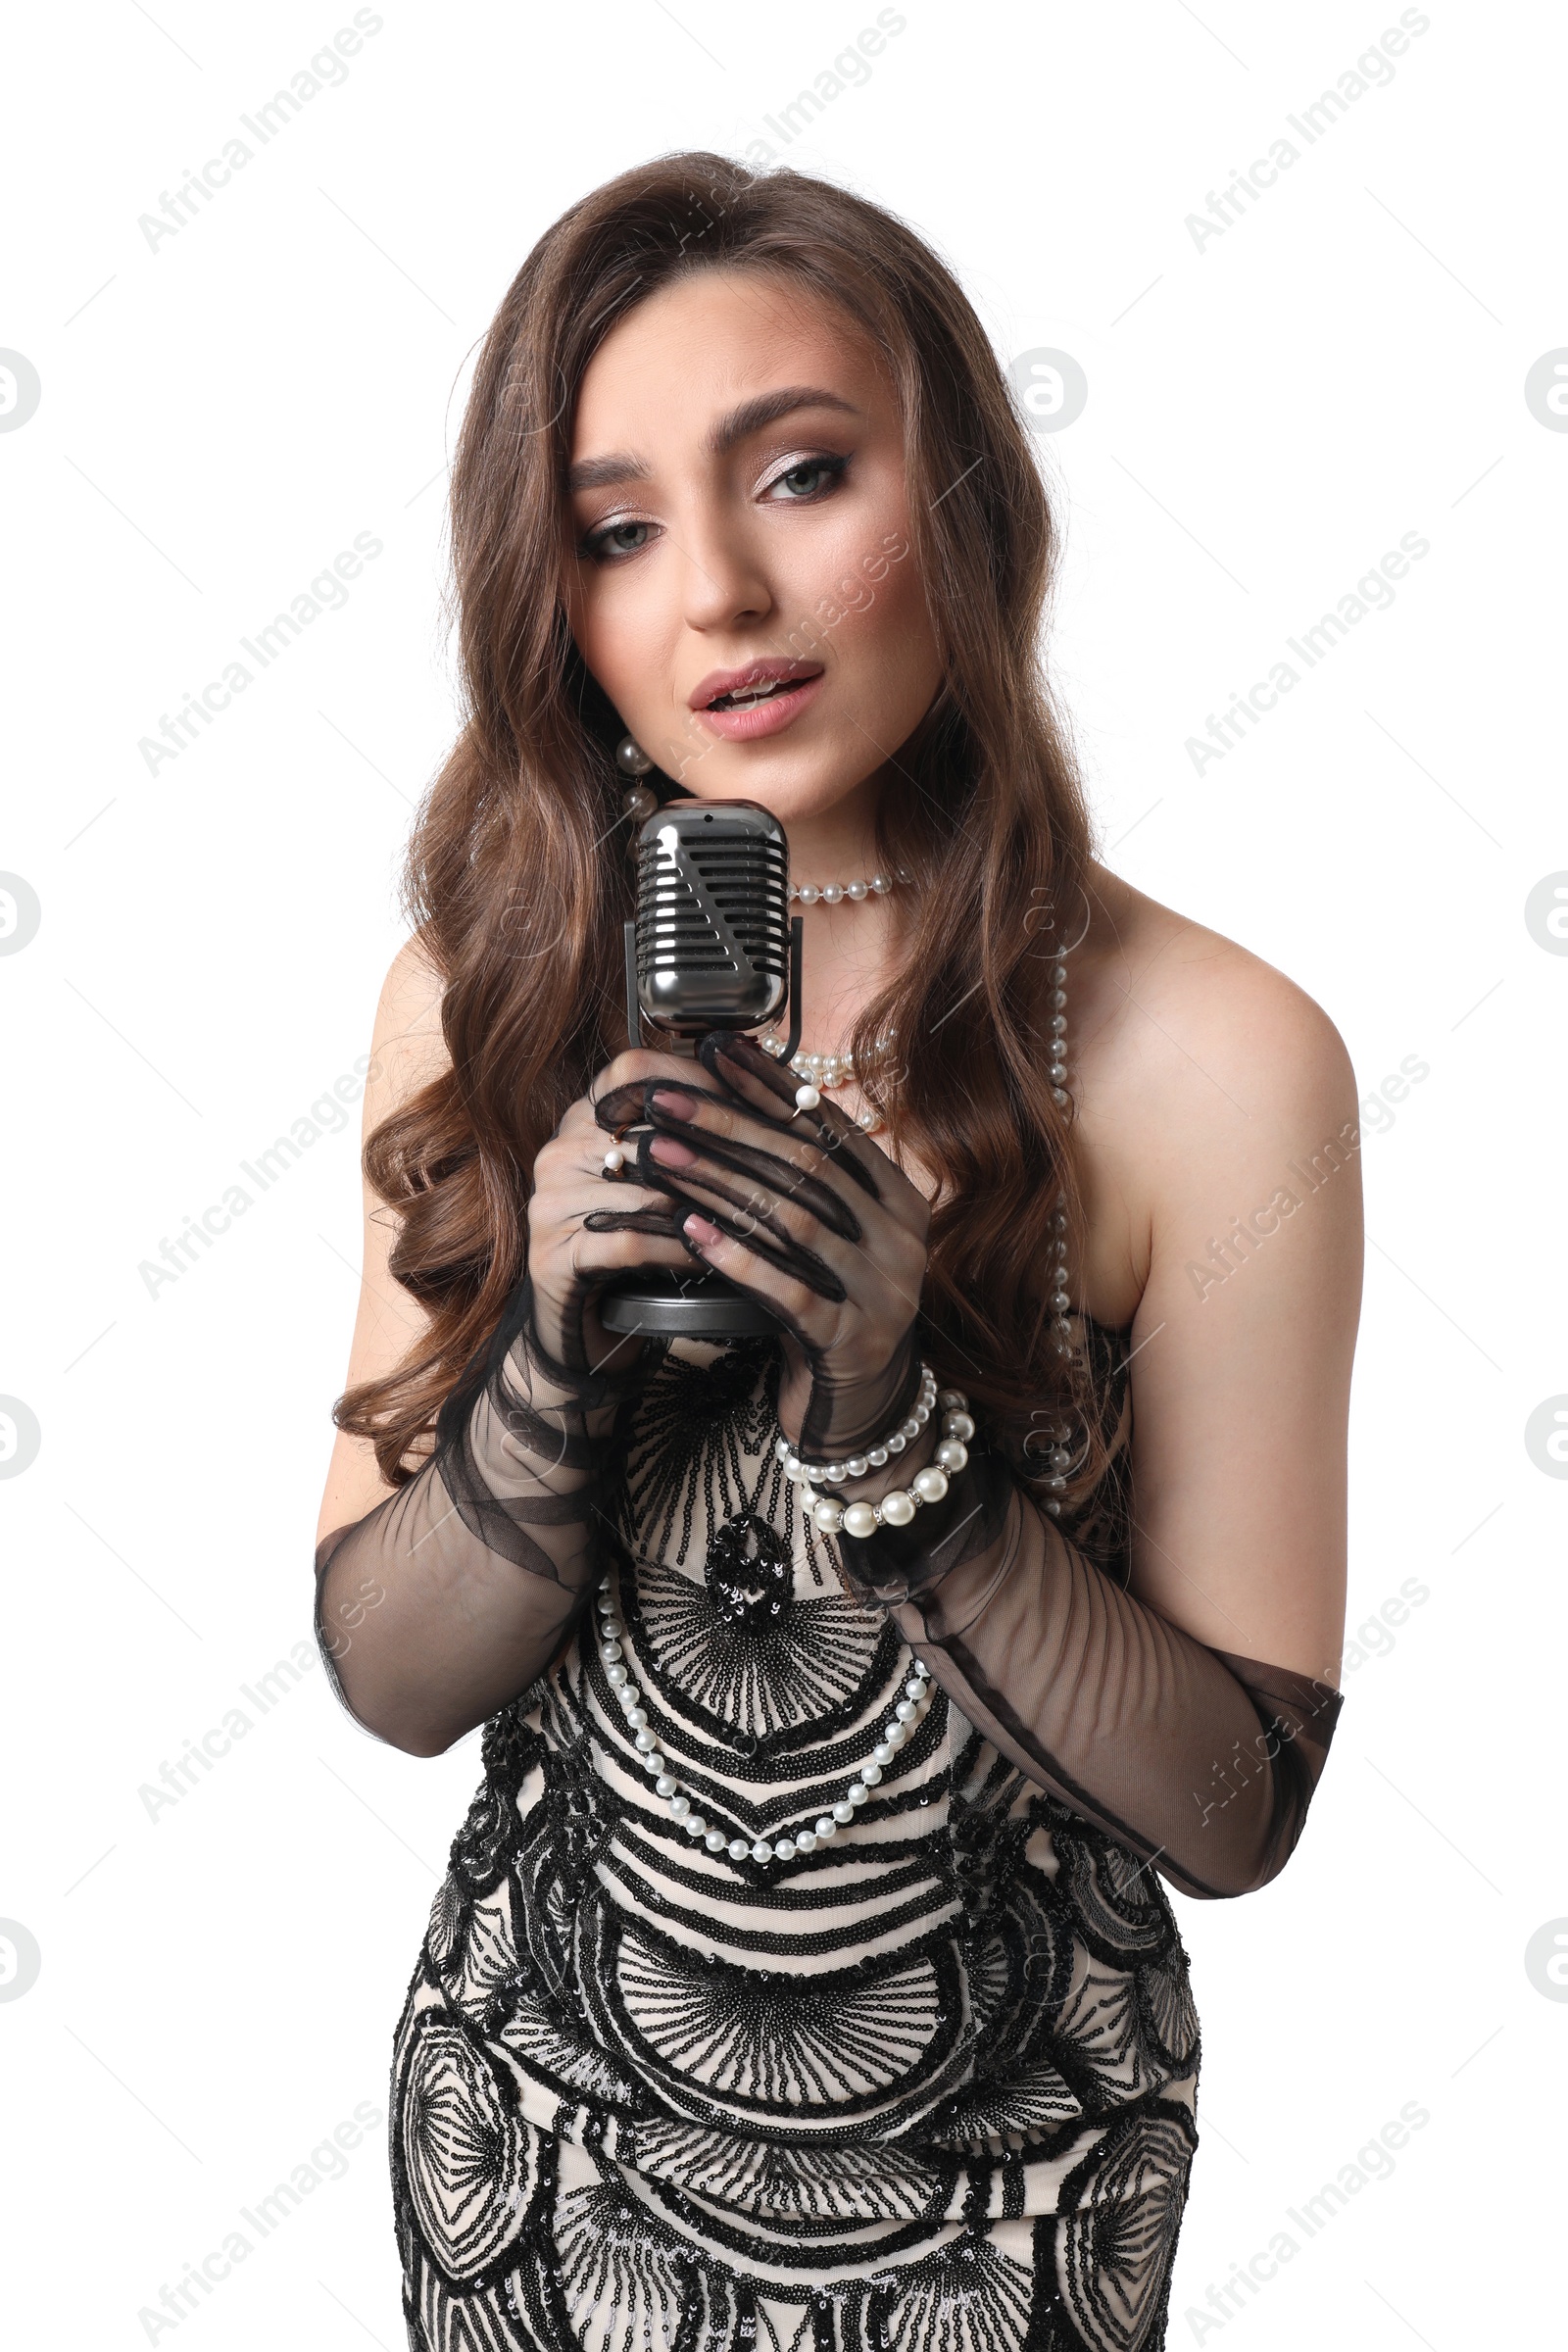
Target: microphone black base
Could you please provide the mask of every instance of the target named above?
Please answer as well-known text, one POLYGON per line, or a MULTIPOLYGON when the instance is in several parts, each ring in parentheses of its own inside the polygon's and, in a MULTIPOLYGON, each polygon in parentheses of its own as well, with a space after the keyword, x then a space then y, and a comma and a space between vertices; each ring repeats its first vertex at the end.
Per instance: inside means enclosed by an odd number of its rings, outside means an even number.
POLYGON ((695 1270, 689 1275, 676 1268, 650 1268, 629 1274, 600 1296, 599 1314, 606 1331, 658 1338, 677 1336, 716 1339, 743 1336, 779 1334, 783 1328, 775 1314, 712 1270, 695 1270))

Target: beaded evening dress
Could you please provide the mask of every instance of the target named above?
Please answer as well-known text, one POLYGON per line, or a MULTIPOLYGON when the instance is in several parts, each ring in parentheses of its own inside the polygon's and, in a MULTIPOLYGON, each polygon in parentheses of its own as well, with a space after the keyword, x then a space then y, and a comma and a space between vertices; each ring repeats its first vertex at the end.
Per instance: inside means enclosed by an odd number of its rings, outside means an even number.
MULTIPOLYGON (((634 1726, 589 1617, 536 1682, 485 1724, 482 1784, 455 1843, 396 2035, 390 2139, 406 2313, 414 2352, 1111 2352, 1162 2345, 1169 2277, 1194 2147, 1199 2037, 1184 1950, 1161 1881, 1139 1853, 1028 1777, 936 1686, 851 1826, 813 1850, 760 1866, 690 1837, 650 1786, 635 1740, 650 1731, 725 1839, 769 1840, 840 1800, 909 1685, 912 1651, 888 1610, 855 1596, 774 1454, 777 1349, 756 1341, 670 1344, 624 1418, 593 1585, 645 1719, 634 1726)), ((1079 1326, 1103 1402, 1110 1467, 1062 1522, 1093 1573, 1126 1584, 1126 1336, 1079 1326)))

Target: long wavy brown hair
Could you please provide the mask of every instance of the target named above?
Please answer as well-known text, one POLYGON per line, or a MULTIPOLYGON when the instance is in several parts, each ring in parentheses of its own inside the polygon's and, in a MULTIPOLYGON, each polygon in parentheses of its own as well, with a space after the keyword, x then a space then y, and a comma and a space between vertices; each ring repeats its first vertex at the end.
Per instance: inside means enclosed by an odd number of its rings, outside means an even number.
POLYGON ((878 856, 910 876, 911 935, 900 970, 859 1018, 851 1049, 869 1069, 877 1035, 896 1029, 901 1064, 885 1102, 890 1150, 908 1148, 937 1176, 920 1338, 934 1368, 989 1411, 1025 1477, 1040 1475, 1056 1417, 1083 1400, 1053 1334, 1048 1280, 1059 1202, 1071 1236, 1082 1226, 1063 1110, 1051 1086, 1054 953, 1080 930, 1091 835, 1071 742, 1042 667, 1040 641, 1057 536, 1031 437, 978 317, 947 267, 906 224, 867 200, 789 169, 757 172, 715 154, 687 152, 628 171, 575 204, 538 240, 485 336, 456 453, 450 508, 453 584, 464 692, 464 727, 416 820, 404 879, 405 908, 444 985, 441 1021, 452 1066, 375 1129, 363 1154, 368 1181, 401 1221, 390 1269, 429 1315, 427 1332, 391 1375, 351 1388, 333 1407, 337 1427, 372 1441, 383 1478, 401 1486, 428 1450, 439 1405, 495 1327, 526 1261, 526 1203, 535 1153, 626 1041, 621 926, 634 907, 615 715, 577 655, 561 604, 563 484, 577 391, 595 349, 629 310, 683 273, 716 267, 776 271, 858 321, 891 368, 906 432, 911 540, 946 669, 938 704, 891 763, 878 820, 878 856))

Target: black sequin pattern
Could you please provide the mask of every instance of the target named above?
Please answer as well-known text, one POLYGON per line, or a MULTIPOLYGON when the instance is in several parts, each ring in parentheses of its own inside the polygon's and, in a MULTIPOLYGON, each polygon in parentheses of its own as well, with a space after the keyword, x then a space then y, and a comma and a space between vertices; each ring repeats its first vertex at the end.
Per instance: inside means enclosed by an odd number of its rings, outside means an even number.
MULTIPOLYGON (((483 1781, 456 1839, 396 2034, 389 2141, 411 2352, 1149 2352, 1164 2344, 1170 2272, 1194 2150, 1199 2039, 1185 1954, 1161 1881, 1128 1850, 1024 1780, 937 1693, 849 1829, 791 1863, 736 1862, 688 1838, 652 1789, 590 1631, 483 1732, 483 1781)), ((772 1454, 777 1359, 765 1341, 671 1347, 636 1415, 613 1506, 616 1592, 627 1662, 662 1750, 710 1825, 751 1841, 787 1835, 847 1794, 909 1671, 909 1652, 887 1618, 852 1598, 772 1454)), ((1124 1549, 1125 1340, 1091 1333, 1117 1453, 1096 1495, 1071 1498, 1073 1528, 1112 1574, 1124 1549)))

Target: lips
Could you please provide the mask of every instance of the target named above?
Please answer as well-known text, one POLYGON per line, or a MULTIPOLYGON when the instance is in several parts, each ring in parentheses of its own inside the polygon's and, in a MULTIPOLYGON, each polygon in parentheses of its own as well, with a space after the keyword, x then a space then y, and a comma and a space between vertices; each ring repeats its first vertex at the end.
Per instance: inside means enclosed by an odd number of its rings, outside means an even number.
POLYGON ((803 661, 763 661, 731 670, 714 670, 702 679, 688 700, 693 710, 746 710, 782 699, 802 685, 822 675, 823 664, 803 661))

